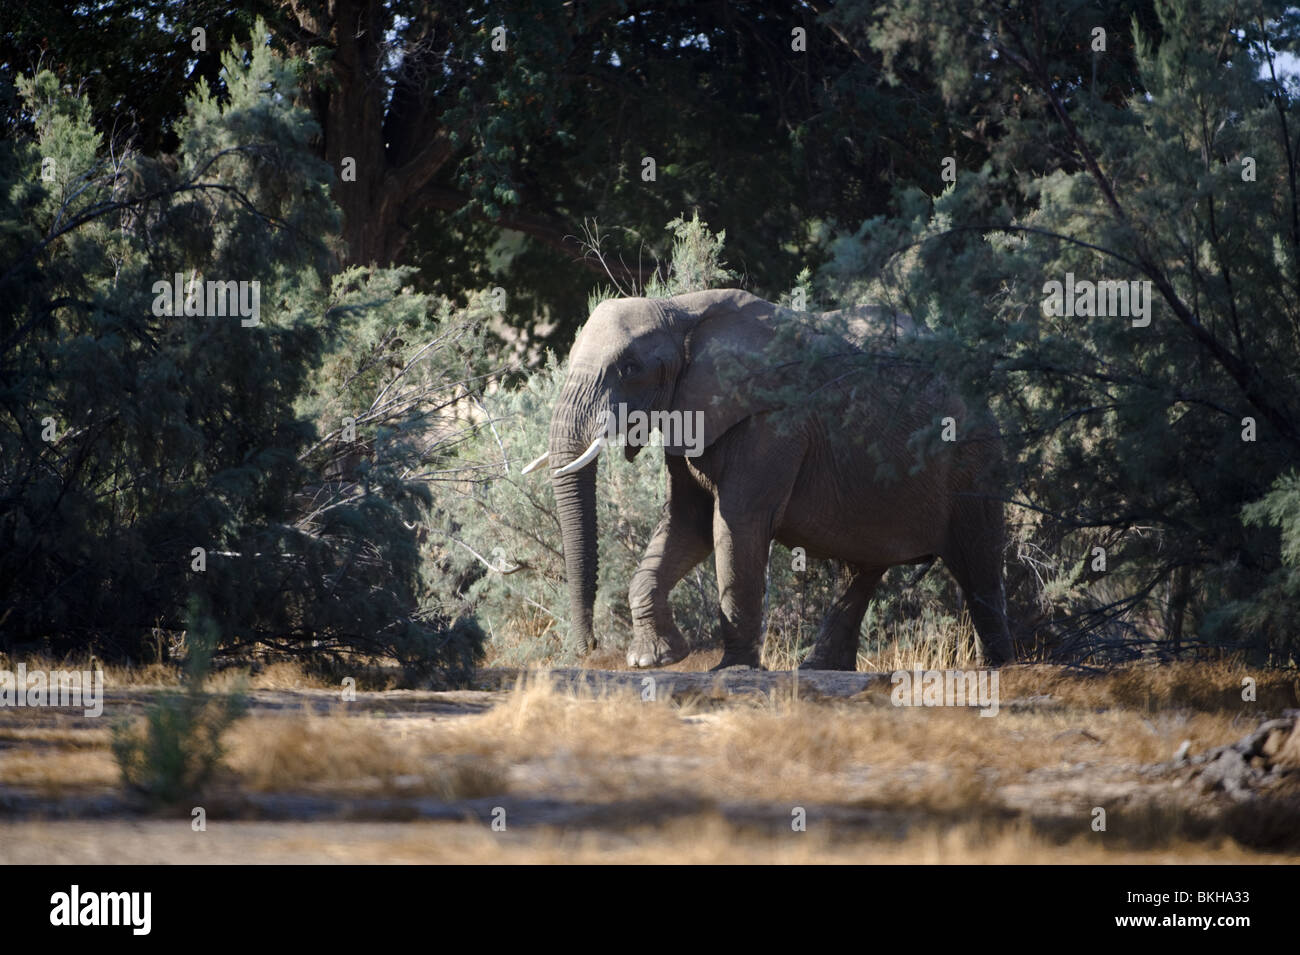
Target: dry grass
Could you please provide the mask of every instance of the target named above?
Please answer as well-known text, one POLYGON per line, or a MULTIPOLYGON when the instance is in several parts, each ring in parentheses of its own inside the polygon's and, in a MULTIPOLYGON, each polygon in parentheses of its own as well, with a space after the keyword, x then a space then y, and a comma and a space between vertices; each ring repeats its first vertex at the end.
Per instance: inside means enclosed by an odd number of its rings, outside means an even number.
POLYGON ((1185 739, 1196 753, 1241 737, 1245 728, 1226 713, 1177 713, 1154 717, 1130 711, 1006 710, 989 719, 968 708, 894 708, 884 692, 855 702, 809 703, 781 695, 734 700, 713 709, 700 700, 645 702, 635 693, 597 695, 583 689, 557 689, 541 676, 527 681, 487 714, 429 725, 430 743, 443 753, 495 754, 509 760, 577 759, 593 768, 618 767, 617 773, 601 775, 602 790, 630 798, 663 795, 685 788, 725 799, 829 802, 942 811, 995 807, 997 788, 1037 769, 1079 765, 1131 767, 1169 760, 1185 739), (648 773, 635 773, 629 759, 648 761, 648 773), (674 762, 672 772, 656 770, 665 760, 674 762))
MULTIPOLYGON (((161 663, 121 666, 105 665, 96 659, 84 660, 58 660, 40 657, 25 657, 21 660, 28 670, 67 671, 102 670, 105 690, 144 689, 175 687, 181 685, 183 672, 179 665, 161 663)), ((312 674, 298 662, 278 661, 252 667, 246 666, 231 667, 217 671, 209 677, 208 687, 217 692, 228 692, 237 688, 254 689, 284 689, 333 688, 337 685, 312 674)), ((18 662, 0 652, 0 669, 13 670, 18 662)))
POLYGON ((214 692, 232 692, 242 689, 261 690, 336 689, 338 684, 309 672, 298 662, 278 661, 258 667, 254 673, 247 668, 231 668, 222 670, 210 676, 206 684, 207 688, 214 692))
POLYGON ((1297 863, 1296 855, 1262 857, 1225 841, 1138 850, 1109 842, 1103 834, 1081 836, 1064 845, 1046 840, 1023 823, 997 827, 959 824, 945 828, 919 828, 900 841, 866 833, 848 837, 812 827, 808 832, 759 833, 707 813, 678 819, 661 826, 641 826, 617 833, 559 831, 548 828, 493 831, 480 824, 448 822, 390 823, 331 823, 223 822, 204 833, 191 832, 188 820, 147 822, 0 822, 0 864, 124 863, 129 864, 183 863, 520 864, 1057 864, 1184 864, 1297 863))
POLYGON ((244 720, 227 733, 228 765, 236 774, 241 787, 256 792, 326 790, 332 792, 380 794, 426 794, 450 801, 504 791, 504 775, 492 760, 454 761, 429 746, 428 734, 414 720, 296 714, 244 720))
MULTIPOLYGON (((949 669, 974 667, 974 629, 964 612, 954 626, 938 626, 931 620, 910 621, 894 629, 890 637, 874 650, 860 649, 857 658, 857 669, 866 672, 890 672, 901 669, 949 669)), ((514 644, 506 642, 490 650, 488 665, 518 666, 524 660, 537 667, 557 666, 563 655, 561 643, 552 631, 542 643, 527 637, 514 644)), ((768 638, 762 647, 762 664, 766 669, 777 671, 795 669, 810 651, 810 646, 797 650, 792 642, 768 638)), ((709 670, 721 660, 721 648, 696 649, 685 659, 665 668, 673 671, 696 672, 709 670)), ((626 669, 625 649, 602 646, 582 660, 582 666, 593 669, 626 669)))
POLYGON ((625 692, 591 692, 583 689, 559 690, 542 670, 520 680, 515 689, 487 713, 429 727, 429 732, 437 736, 442 747, 456 751, 484 754, 497 753, 512 759, 560 751, 586 757, 603 757, 615 752, 630 756, 659 751, 681 728, 693 709, 692 705, 678 706, 669 701, 643 704, 638 695, 625 692))
POLYGON ((15 659, 0 652, 0 670, 14 670, 19 662, 24 663, 29 673, 36 670, 55 671, 69 671, 102 670, 105 689, 117 689, 131 687, 162 687, 179 685, 180 673, 176 667, 155 663, 130 666, 106 666, 97 659, 60 660, 43 657, 26 657, 15 659))
POLYGON ((1300 706, 1300 678, 1295 671, 1257 669, 1235 661, 1132 665, 1091 672, 1069 668, 1040 665, 1004 668, 1001 672, 1002 697, 1049 695, 1065 704, 1083 708, 1118 708, 1150 714, 1180 709, 1258 716, 1300 706), (1254 680, 1255 701, 1243 700, 1243 679, 1254 680))
MULTIPOLYGON (((968 615, 964 610, 953 624, 926 618, 905 621, 891 628, 887 638, 882 634, 868 647, 860 647, 857 657, 857 670, 869 672, 890 672, 902 669, 947 669, 975 667, 974 627, 968 615)), ((796 667, 808 653, 808 649, 797 650, 791 641, 774 640, 769 636, 763 646, 763 665, 770 670, 788 670, 796 667)))
MULTIPOLYGON (((896 708, 887 687, 829 703, 797 698, 788 689, 759 694, 707 693, 645 702, 638 692, 560 687, 544 673, 531 673, 486 712, 412 709, 419 696, 397 694, 320 713, 279 709, 296 698, 276 691, 321 685, 291 668, 268 668, 249 681, 269 684, 252 713, 226 733, 227 770, 217 783, 224 791, 459 800, 499 795, 508 806, 543 797, 573 806, 608 805, 614 820, 582 834, 534 828, 502 834, 466 825, 415 825, 370 844, 334 841, 334 822, 305 827, 281 847, 283 859, 345 853, 356 861, 782 861, 976 862, 1267 861, 1278 857, 1236 845, 1229 834, 1261 846, 1294 845, 1298 809, 1272 816, 1258 803, 1242 814, 1165 778, 1143 777, 1138 768, 1168 761, 1185 740, 1193 754, 1239 739, 1265 716, 1296 705, 1294 675, 1221 663, 1125 668, 1093 675, 1047 666, 1006 668, 1000 673, 1002 710, 991 719, 972 708, 896 708), (808 833, 779 832, 793 806, 902 815, 911 827, 903 840, 857 828, 812 827, 808 833), (679 806, 653 826, 627 805, 679 806), (1093 806, 1106 807, 1111 823, 1108 834, 1089 831, 1093 806), (737 826, 735 807, 747 807, 769 823, 737 826), (1241 701, 1242 676, 1255 678, 1258 703, 1241 701)), ((119 786, 107 727, 124 713, 121 701, 99 721, 49 710, 0 710, 0 785, 56 795, 119 786)), ((149 696, 137 687, 128 696, 136 707, 149 696)))
POLYGON ((886 672, 915 669, 930 670, 964 669, 976 667, 974 624, 963 610, 955 624, 943 627, 928 619, 909 621, 895 628, 889 638, 873 652, 860 648, 856 668, 863 671, 886 672))
POLYGON ((513 667, 531 663, 544 662, 553 664, 565 657, 564 641, 561 632, 555 628, 555 618, 549 614, 531 607, 525 607, 521 613, 508 619, 502 627, 494 631, 490 640, 486 642, 484 665, 490 667, 513 667))
POLYGON ((120 778, 114 761, 109 751, 110 732, 106 724, 50 709, 32 708, 0 709, 0 783, 32 790, 45 795, 60 796, 81 790, 101 788, 116 785, 120 778))
POLYGON ((24 748, 0 752, 0 777, 6 786, 21 787, 44 795, 55 796, 68 795, 89 789, 112 787, 120 782, 120 772, 107 746, 107 737, 103 748, 69 750, 42 748, 24 748))
MULTIPOLYGON (((857 659, 858 670, 877 672, 901 669, 946 669, 974 667, 974 628, 967 613, 963 612, 954 624, 941 624, 928 618, 905 622, 891 629, 888 639, 881 638, 875 649, 860 649, 857 659)), ((485 666, 523 666, 546 667, 568 665, 563 641, 550 616, 536 610, 527 615, 507 621, 488 645, 485 666)), ((787 670, 795 668, 809 652, 811 644, 798 650, 794 640, 776 635, 770 629, 762 650, 762 664, 768 670, 787 670)), ((591 669, 623 669, 626 665, 624 647, 605 640, 597 650, 583 659, 582 664, 591 669)), ((721 658, 721 648, 696 649, 687 659, 666 668, 675 671, 695 672, 711 669, 721 658)))

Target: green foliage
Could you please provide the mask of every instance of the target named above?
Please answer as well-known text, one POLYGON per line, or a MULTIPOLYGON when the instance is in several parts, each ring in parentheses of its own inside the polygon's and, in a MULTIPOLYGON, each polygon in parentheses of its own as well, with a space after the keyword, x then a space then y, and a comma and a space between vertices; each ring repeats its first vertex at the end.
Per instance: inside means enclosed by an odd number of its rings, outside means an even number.
POLYGON ((423 578, 415 524, 430 500, 425 469, 435 467, 443 446, 427 440, 428 411, 464 398, 469 339, 454 330, 449 309, 412 293, 406 272, 354 271, 332 278, 339 215, 328 194, 333 175, 309 147, 319 129, 296 97, 298 66, 256 43, 225 55, 221 99, 200 83, 176 129, 181 149, 175 157, 148 157, 120 142, 106 143, 88 124, 88 107, 44 72, 19 84, 34 136, 0 143, 0 246, 7 264, 0 278, 0 604, 0 646, 62 654, 92 650, 109 659, 141 658, 152 629, 180 631, 187 597, 198 592, 221 634, 221 653, 262 647, 302 654, 352 653, 399 660, 417 677, 463 678, 479 653, 480 633, 423 578), (170 284, 180 279, 260 283, 260 315, 172 314, 170 284), (347 406, 359 416, 362 453, 352 472, 338 467, 338 444, 316 438, 327 409, 347 406), (422 335, 444 338, 418 361, 404 343, 422 335), (41 178, 46 158, 53 158, 53 179, 41 178), (348 364, 360 348, 371 364, 348 364))
POLYGON ((425 522, 434 501, 472 476, 454 463, 460 447, 475 436, 483 417, 481 391, 496 370, 488 366, 481 344, 491 305, 486 296, 475 299, 467 310, 413 292, 407 284, 411 271, 352 268, 334 277, 329 312, 337 334, 297 408, 316 423, 319 439, 301 455, 314 477, 302 492, 312 505, 295 522, 326 561, 338 554, 354 555, 355 562, 344 575, 327 566, 320 579, 324 585, 304 593, 303 600, 336 601, 355 616, 344 624, 349 635, 345 641, 316 641, 313 654, 348 648, 396 657, 416 682, 439 678, 455 683, 465 682, 481 657, 484 635, 467 611, 459 579, 420 550, 427 529, 410 530, 425 522), (370 607, 396 613, 399 626, 373 619, 370 607), (399 587, 400 604, 394 609, 391 593, 399 587), (413 614, 399 608, 415 606, 413 614))
POLYGON ((221 641, 214 621, 198 611, 198 601, 192 601, 186 639, 188 654, 182 692, 165 691, 145 712, 142 728, 126 721, 114 727, 112 750, 126 785, 161 805, 174 805, 187 798, 198 796, 220 768, 225 753, 221 737, 248 709, 243 691, 213 694, 203 689, 211 668, 213 654, 221 641))
POLYGON ((650 298, 665 298, 690 292, 729 287, 735 283, 738 276, 724 265, 721 259, 726 237, 725 229, 713 236, 705 222, 701 221, 697 210, 689 221, 679 216, 668 223, 666 228, 672 231, 673 239, 670 261, 662 279, 659 270, 654 273, 643 294, 650 298))
POLYGON ((1243 522, 1249 526, 1271 526, 1279 529, 1281 537, 1281 558, 1289 568, 1300 568, 1300 474, 1293 472, 1279 478, 1264 498, 1243 508, 1243 522))
POLYGON ((1278 478, 1267 495, 1243 508, 1242 517, 1245 526, 1275 529, 1280 533, 1281 565, 1271 571, 1256 592, 1228 605, 1212 618, 1212 623, 1222 625, 1231 632, 1252 634, 1253 642, 1281 659, 1289 652, 1294 653, 1296 608, 1300 606, 1300 474, 1291 472, 1278 478))
MULTIPOLYGON (((619 224, 619 247, 610 251, 648 281, 648 262, 669 256, 660 225, 680 210, 697 208, 707 221, 733 223, 732 254, 756 284, 782 290, 815 250, 815 222, 855 208, 859 216, 881 210, 886 192, 877 183, 915 168, 892 160, 909 136, 933 136, 931 119, 884 103, 876 62, 863 61, 801 4, 742 3, 721 7, 669 0, 623 14, 553 2, 490 4, 470 15, 480 28, 450 26, 460 45, 435 82, 453 108, 442 113, 462 157, 447 180, 472 198, 472 209, 510 222, 541 210, 575 234, 576 224, 592 217, 619 224), (487 24, 500 22, 507 28, 508 53, 493 52, 487 24), (791 51, 791 28, 797 24, 809 32, 808 53, 791 51), (649 155, 657 161, 657 179, 649 184, 641 179, 642 160, 649 155), (844 177, 834 166, 852 162, 857 175, 844 177), (467 68, 477 60, 491 69, 467 68)), ((484 284, 500 284, 519 292, 520 308, 508 320, 530 324, 537 314, 555 325, 551 343, 563 349, 581 317, 579 306, 606 278, 567 261, 555 242, 528 238, 489 267, 486 262, 506 245, 498 229, 481 229, 469 221, 470 205, 453 217, 431 216, 414 231, 412 251, 437 291, 450 295, 484 284), (463 263, 464 272, 453 274, 442 263, 463 263)), ((418 37, 423 27, 418 16, 405 31, 418 37)))
MULTIPOLYGON (((1130 37, 1109 29, 1110 43, 1132 61, 1132 74, 1094 83, 1077 53, 1060 47, 1088 36, 1089 13, 1065 3, 1026 8, 979 5, 974 20, 930 0, 902 0, 880 16, 877 45, 942 64, 945 93, 1002 117, 990 163, 959 170, 957 182, 933 200, 915 190, 898 194, 898 215, 874 219, 834 243, 834 260, 820 275, 830 293, 847 301, 889 301, 914 314, 935 333, 916 348, 971 394, 991 396, 1016 462, 1012 494, 1018 547, 1011 585, 1019 623, 1055 652, 1075 656, 1129 655, 1156 634, 1173 646, 1210 642, 1285 662, 1298 648, 1294 633, 1281 642, 1224 622, 1223 608, 1249 602, 1278 558, 1274 545, 1243 527, 1239 514, 1300 457, 1300 399, 1293 382, 1300 355, 1295 284, 1300 240, 1291 211, 1297 161, 1283 145, 1296 122, 1292 85, 1273 77, 1278 52, 1295 49, 1294 25, 1281 4, 1156 3, 1153 18, 1137 17, 1130 37), (1052 315, 1044 306, 1046 284, 1069 274, 1082 279, 1152 282, 1150 325, 1136 327, 1128 316, 1052 315), (1033 23, 1075 24, 1047 34, 1033 23), (1256 440, 1243 440, 1248 418, 1257 426, 1256 440), (1095 565, 1096 547, 1105 549, 1106 567, 1095 565)), ((1105 56, 1101 75, 1122 65, 1105 56)))
POLYGON ((11 73, 48 69, 64 84, 82 84, 99 129, 129 128, 136 148, 149 155, 176 149, 175 122, 184 114, 185 91, 201 78, 214 87, 223 85, 221 54, 235 38, 246 38, 263 16, 279 30, 279 5, 261 0, 242 0, 238 4, 201 2, 178 6, 170 0, 132 0, 100 4, 63 3, 7 4, 0 10, 0 60, 11 73), (195 51, 193 30, 200 25, 205 33, 206 51, 195 51))
MULTIPOLYGON (((905 355, 934 363, 971 395, 990 396, 1014 459, 1011 597, 1020 629, 1060 656, 1099 659, 1201 643, 1285 662, 1297 654, 1290 475, 1300 464, 1300 321, 1295 79, 1283 74, 1300 22, 1281 0, 1127 0, 942 3, 938 0, 841 0, 818 14, 804 3, 484 4, 380 5, 354 50, 331 43, 354 6, 243 4, 205 16, 210 52, 196 54, 169 3, 0 12, 0 309, 0 648, 138 658, 152 629, 181 630, 187 596, 201 592, 227 652, 252 648, 401 660, 415 679, 465 675, 482 641, 467 611, 477 601, 496 640, 513 627, 550 634, 564 607, 557 538, 545 485, 514 472, 540 450, 561 370, 552 363, 521 390, 498 387, 517 368, 486 353, 506 340, 524 354, 567 344, 589 290, 611 278, 572 262, 574 224, 596 217, 620 226, 617 281, 657 296, 738 282, 788 304, 792 283, 824 303, 889 302, 917 316, 934 333, 905 355), (385 242, 425 270, 345 270, 334 168, 320 158, 343 140, 361 147, 361 176, 422 187, 374 207, 385 242), (1043 285, 1066 276, 1153 282, 1152 323, 1044 314, 1043 285), (153 315, 154 283, 174 277, 260 281, 262 321, 153 315), (702 220, 726 226, 728 266, 702 220), (504 315, 473 289, 508 288, 504 315), (791 26, 807 28, 807 51, 791 50, 791 26), (657 181, 639 178, 643 156, 657 159, 657 181), (943 158, 956 159, 957 183, 939 178, 943 158), (191 570, 193 547, 206 548, 206 570, 191 570), (506 27, 506 50, 493 50, 493 25, 506 27)), ((626 580, 656 518, 664 479, 657 454, 601 463, 601 620, 622 633, 626 580)), ((835 584, 831 567, 790 577, 776 548, 770 602, 773 627, 797 641, 835 584)), ((954 592, 946 574, 930 573, 911 592, 896 571, 871 612, 888 626, 948 613, 954 592)), ((701 639, 716 613, 708 564, 678 588, 684 629, 701 639)))

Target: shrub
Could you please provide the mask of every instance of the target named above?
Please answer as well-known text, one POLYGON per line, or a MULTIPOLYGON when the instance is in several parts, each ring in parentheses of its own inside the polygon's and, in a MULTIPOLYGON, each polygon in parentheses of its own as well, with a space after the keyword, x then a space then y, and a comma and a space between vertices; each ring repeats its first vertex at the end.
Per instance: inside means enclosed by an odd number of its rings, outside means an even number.
POLYGON ((246 701, 242 693, 210 694, 203 689, 219 639, 217 629, 211 618, 194 611, 198 603, 192 602, 187 640, 189 655, 181 692, 166 691, 147 709, 142 726, 126 722, 115 727, 112 750, 126 785, 159 804, 168 806, 200 793, 220 767, 224 753, 221 738, 225 731, 246 712, 246 701))
MULTIPOLYGON (((449 447, 469 428, 458 411, 477 384, 475 330, 486 310, 461 310, 412 292, 409 270, 351 269, 336 275, 339 214, 328 193, 334 172, 313 153, 318 129, 296 95, 300 63, 283 60, 261 42, 226 52, 220 96, 201 81, 188 99, 175 157, 145 157, 120 140, 106 143, 90 124, 90 107, 46 70, 18 83, 32 129, 0 143, 0 244, 8 253, 0 279, 0 390, 9 411, 0 426, 0 649, 63 655, 93 652, 110 661, 139 660, 163 645, 150 634, 182 630, 188 595, 200 593, 226 653, 271 650, 313 658, 348 655, 400 661, 414 679, 462 680, 480 654, 480 633, 436 582, 423 577, 417 530, 449 447), (257 316, 228 314, 225 299, 209 315, 196 288, 176 315, 171 296, 157 293, 179 276, 258 291, 257 316), (56 160, 54 179, 41 176, 45 156, 56 160), (351 417, 356 437, 340 426, 351 417)), ((161 722, 199 717, 181 708, 156 713, 161 722)))

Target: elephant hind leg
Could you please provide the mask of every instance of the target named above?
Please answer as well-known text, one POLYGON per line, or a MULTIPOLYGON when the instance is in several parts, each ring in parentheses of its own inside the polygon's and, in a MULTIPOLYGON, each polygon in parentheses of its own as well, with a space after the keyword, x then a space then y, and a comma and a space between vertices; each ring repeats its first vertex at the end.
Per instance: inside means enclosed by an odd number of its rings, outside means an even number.
MULTIPOLYGON (((1015 659, 1008 625, 1001 563, 1002 557, 999 508, 996 523, 998 530, 990 531, 987 525, 991 519, 988 515, 975 526, 950 535, 950 542, 940 556, 960 586, 977 635, 979 660, 986 665, 997 666, 1015 659)), ((992 511, 991 505, 984 510, 992 511)))
POLYGON ((861 623, 873 594, 887 568, 870 568, 854 566, 849 569, 847 586, 833 604, 823 621, 813 650, 800 665, 800 669, 856 670, 861 623))

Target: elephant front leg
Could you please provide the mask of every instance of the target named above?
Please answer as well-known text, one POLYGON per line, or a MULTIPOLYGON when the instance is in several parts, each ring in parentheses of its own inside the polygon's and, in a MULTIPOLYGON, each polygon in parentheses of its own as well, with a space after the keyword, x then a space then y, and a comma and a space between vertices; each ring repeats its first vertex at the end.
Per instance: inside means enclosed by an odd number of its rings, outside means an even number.
POLYGON ((769 521, 727 519, 720 510, 715 518, 714 539, 720 602, 719 634, 723 647, 723 658, 714 670, 736 667, 761 669, 762 623, 762 608, 771 529, 769 521))
POLYGON ((674 586, 709 554, 712 547, 711 520, 711 500, 699 490, 678 481, 681 476, 675 473, 681 462, 669 458, 670 476, 674 481, 664 515, 656 529, 629 587, 629 603, 633 620, 633 638, 627 653, 627 664, 634 669, 665 666, 683 659, 690 653, 689 645, 673 620, 669 597, 674 586))

